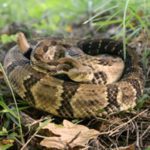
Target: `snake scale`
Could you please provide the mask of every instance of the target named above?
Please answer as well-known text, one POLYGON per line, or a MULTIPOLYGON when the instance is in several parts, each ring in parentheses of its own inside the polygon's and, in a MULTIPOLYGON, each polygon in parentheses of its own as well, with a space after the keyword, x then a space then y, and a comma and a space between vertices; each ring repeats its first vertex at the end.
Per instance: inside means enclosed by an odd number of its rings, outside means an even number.
MULTIPOLYGON (((6 55, 4 61, 4 68, 7 74, 9 80, 14 90, 21 98, 25 100, 31 105, 39 109, 50 113, 56 116, 67 118, 82 118, 97 117, 121 111, 126 111, 135 107, 138 99, 143 94, 144 84, 144 75, 139 58, 135 50, 126 45, 126 58, 124 61, 124 66, 123 73, 118 75, 111 83, 107 78, 110 74, 102 70, 95 71, 99 66, 94 68, 93 60, 95 61, 101 66, 111 66, 111 63, 115 63, 114 59, 120 61, 119 56, 122 60, 124 55, 123 50, 123 43, 121 42, 110 39, 88 39, 80 40, 74 43, 68 42, 65 43, 60 40, 54 39, 55 40, 46 39, 39 41, 37 45, 32 45, 24 54, 20 52, 19 46, 17 45, 10 49, 6 55), (115 58, 110 60, 108 55, 101 56, 107 59, 101 58, 100 54, 105 54, 111 55, 115 58), (39 69, 37 69, 31 61, 31 57, 34 60, 39 69), (55 58, 53 61, 49 61, 53 58, 55 58)), ((117 69, 118 63, 112 71, 113 70, 117 69)), ((116 70, 115 73, 120 71, 116 70)))

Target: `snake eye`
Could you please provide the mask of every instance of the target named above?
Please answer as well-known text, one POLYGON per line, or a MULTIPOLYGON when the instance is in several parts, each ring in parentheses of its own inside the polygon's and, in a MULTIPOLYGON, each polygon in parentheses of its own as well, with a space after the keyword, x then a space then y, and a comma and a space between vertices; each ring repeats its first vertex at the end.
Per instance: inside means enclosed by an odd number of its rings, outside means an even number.
POLYGON ((65 51, 62 49, 61 49, 57 51, 56 50, 54 58, 57 59, 59 59, 65 57, 65 51))

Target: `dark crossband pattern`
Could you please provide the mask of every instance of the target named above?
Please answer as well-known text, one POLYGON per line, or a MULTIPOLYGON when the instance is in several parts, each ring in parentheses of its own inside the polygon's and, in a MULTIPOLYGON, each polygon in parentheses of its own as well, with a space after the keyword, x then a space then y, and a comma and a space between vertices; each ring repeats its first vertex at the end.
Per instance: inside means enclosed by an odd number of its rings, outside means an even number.
POLYGON ((82 49, 85 53, 92 55, 104 54, 107 53, 113 55, 117 55, 121 57, 122 59, 123 57, 123 44, 121 42, 117 42, 109 39, 105 39, 101 40, 97 39, 85 39, 87 40, 83 40, 77 43, 78 47, 82 49))
POLYGON ((108 104, 109 103, 104 109, 107 113, 111 113, 116 111, 119 110, 119 106, 120 107, 117 101, 118 87, 116 85, 110 84, 111 85, 107 85, 107 91, 108 95, 107 93, 108 104))
POLYGON ((70 82, 64 82, 62 86, 63 86, 63 92, 61 96, 63 100, 62 103, 62 104, 59 109, 58 111, 60 115, 60 116, 64 116, 65 115, 67 117, 73 118, 73 110, 70 104, 70 102, 72 98, 75 94, 79 86, 78 84, 70 82))
POLYGON ((23 55, 28 59, 30 59, 31 53, 33 49, 31 48, 29 48, 23 55))
POLYGON ((92 79, 92 83, 97 84, 102 84, 100 83, 105 84, 107 83, 107 77, 105 73, 103 72, 98 72, 94 73, 94 78, 92 79))
POLYGON ((9 74, 18 66, 22 67, 30 62, 27 60, 17 60, 19 61, 15 61, 7 67, 7 74, 9 74))
POLYGON ((141 88, 139 83, 137 79, 128 79, 127 81, 132 85, 136 92, 136 96, 139 98, 140 97, 142 93, 141 92, 141 88))
POLYGON ((35 105, 34 97, 33 96, 31 91, 31 87, 36 84, 39 80, 41 78, 34 77, 36 76, 31 75, 28 79, 24 80, 24 85, 26 90, 24 99, 26 99, 29 103, 31 100, 31 104, 34 105, 35 105))

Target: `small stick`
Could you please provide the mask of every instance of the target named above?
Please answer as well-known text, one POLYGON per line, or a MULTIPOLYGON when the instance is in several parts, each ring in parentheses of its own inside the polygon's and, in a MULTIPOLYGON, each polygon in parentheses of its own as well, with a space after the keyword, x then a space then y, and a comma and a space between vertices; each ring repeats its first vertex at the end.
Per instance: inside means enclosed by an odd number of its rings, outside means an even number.
POLYGON ((147 109, 143 111, 138 114, 126 122, 116 127, 110 131, 109 132, 109 136, 111 136, 115 133, 117 132, 123 127, 130 123, 138 117, 142 115, 143 114, 149 110, 147 109))

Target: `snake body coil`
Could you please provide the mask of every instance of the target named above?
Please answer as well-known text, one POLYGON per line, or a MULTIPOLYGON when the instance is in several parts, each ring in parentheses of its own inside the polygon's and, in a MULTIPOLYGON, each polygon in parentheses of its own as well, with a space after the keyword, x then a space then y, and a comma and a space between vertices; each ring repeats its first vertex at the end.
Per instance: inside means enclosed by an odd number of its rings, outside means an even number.
MULTIPOLYGON (((87 82, 78 82, 71 80, 63 79, 47 72, 39 71, 33 67, 31 63, 29 58, 24 55, 19 51, 19 47, 16 46, 9 50, 5 58, 4 63, 4 67, 15 92, 23 99, 29 101, 27 102, 37 108, 50 113, 54 115, 69 118, 82 118, 100 116, 103 114, 106 114, 126 110, 135 107, 138 98, 142 95, 144 87, 144 77, 142 69, 139 62, 139 59, 134 49, 127 47, 126 56, 126 60, 124 60, 125 66, 123 73, 120 80, 112 83, 108 83, 104 84, 106 77, 102 72, 95 72, 94 75, 95 83, 87 82), (102 83, 98 83, 96 79, 99 78, 100 75, 102 83)), ((107 54, 120 57, 123 59, 123 44, 119 42, 108 39, 85 39, 87 40, 82 40, 73 45, 75 47, 81 49, 87 55, 91 55, 93 61, 95 56, 97 59, 99 54, 107 54)), ((44 48, 46 52, 48 48, 47 44, 49 40, 44 40, 36 46, 36 50, 40 47, 44 48)), ((69 49, 67 45, 62 44, 65 49, 69 49)), ((56 47, 58 43, 56 39, 54 43, 56 47)), ((106 63, 100 62, 103 66, 106 63)), ((81 56, 80 61, 81 63, 82 61, 81 56)), ((92 62, 91 60, 86 62, 92 62)))

